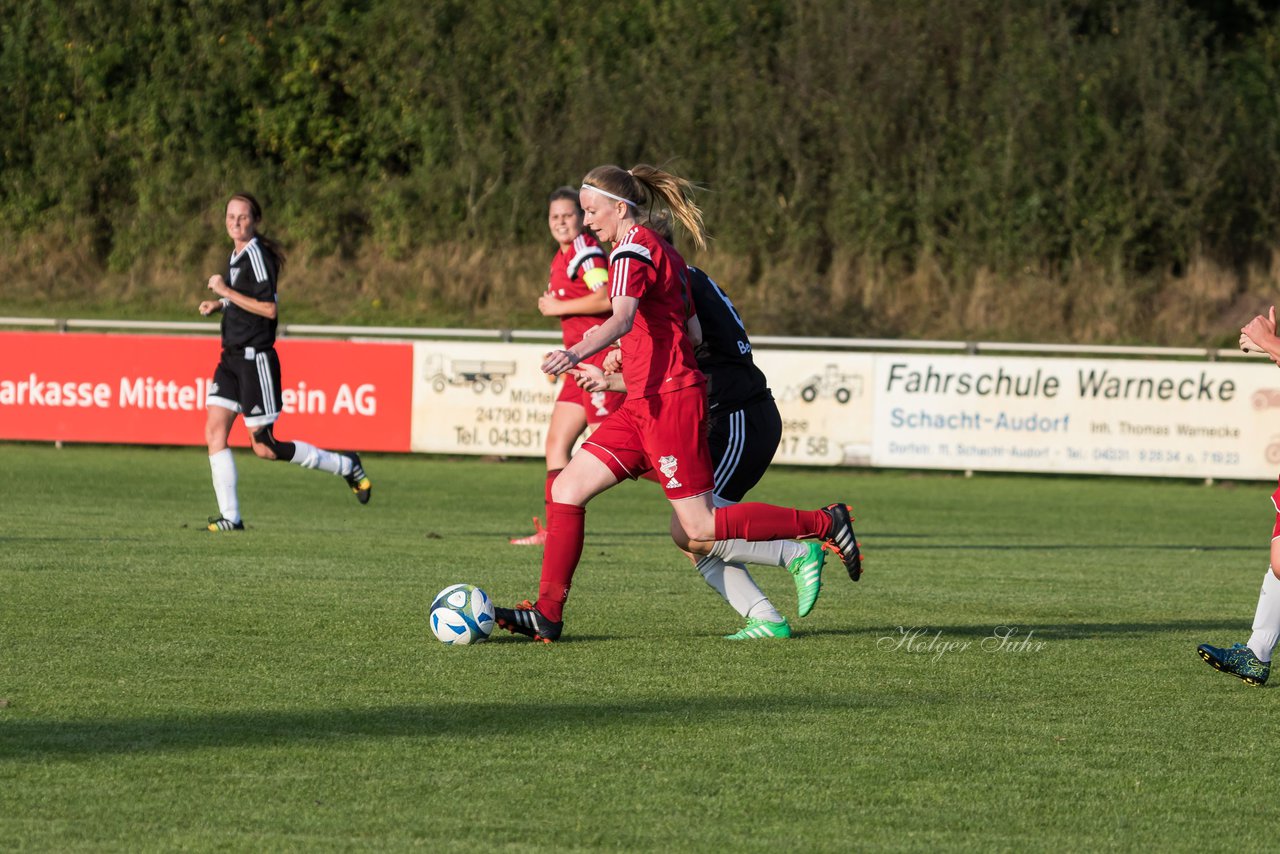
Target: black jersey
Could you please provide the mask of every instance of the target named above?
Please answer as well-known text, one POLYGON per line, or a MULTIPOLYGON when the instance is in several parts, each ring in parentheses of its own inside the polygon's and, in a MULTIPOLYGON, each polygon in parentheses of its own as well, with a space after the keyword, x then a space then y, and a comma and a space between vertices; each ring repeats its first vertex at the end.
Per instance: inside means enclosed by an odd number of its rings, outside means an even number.
POLYGON ((695 350, 697 365, 707 379, 709 413, 713 417, 733 412, 762 400, 773 399, 766 378, 754 363, 749 339, 734 305, 722 289, 700 269, 689 266, 690 288, 704 340, 695 350))
MULTIPOLYGON (((226 281, 233 290, 260 301, 273 302, 277 301, 277 276, 279 267, 277 257, 255 236, 244 249, 230 256, 226 281)), ((240 308, 233 303, 224 305, 221 327, 223 349, 272 348, 276 339, 277 320, 261 316, 240 308)))

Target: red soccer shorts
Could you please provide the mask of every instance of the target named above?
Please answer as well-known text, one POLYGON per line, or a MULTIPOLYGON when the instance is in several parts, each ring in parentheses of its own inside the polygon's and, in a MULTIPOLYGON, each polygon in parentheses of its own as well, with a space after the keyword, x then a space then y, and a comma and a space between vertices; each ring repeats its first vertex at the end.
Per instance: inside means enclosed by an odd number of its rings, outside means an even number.
POLYGON ((707 440, 706 401, 704 384, 697 384, 662 394, 626 399, 621 408, 604 421, 581 447, 600 460, 619 478, 636 478, 654 469, 668 498, 672 500, 687 498, 711 491, 714 485, 712 465, 707 440))
POLYGON ((593 425, 602 423, 608 416, 621 407, 626 394, 618 392, 588 392, 578 386, 572 375, 565 373, 561 379, 561 389, 557 397, 557 402, 565 402, 579 405, 585 409, 587 423, 593 425))
MULTIPOLYGON (((587 392, 577 385, 573 374, 567 373, 560 376, 561 387, 556 401, 581 405, 585 410, 587 425, 599 425, 611 414, 620 408, 626 396, 623 392, 587 392)), ((608 353, 607 349, 587 358, 585 362, 601 367, 608 353)))

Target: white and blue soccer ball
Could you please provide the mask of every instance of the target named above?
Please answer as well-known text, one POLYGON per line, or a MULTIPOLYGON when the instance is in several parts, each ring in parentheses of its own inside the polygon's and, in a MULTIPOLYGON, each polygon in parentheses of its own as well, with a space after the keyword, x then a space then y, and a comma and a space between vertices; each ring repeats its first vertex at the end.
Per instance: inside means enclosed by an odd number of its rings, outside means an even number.
POLYGON ((495 625, 494 607, 488 595, 480 588, 467 584, 454 584, 440 591, 431 604, 429 616, 430 626, 437 639, 447 645, 465 645, 478 643, 488 639, 495 625))

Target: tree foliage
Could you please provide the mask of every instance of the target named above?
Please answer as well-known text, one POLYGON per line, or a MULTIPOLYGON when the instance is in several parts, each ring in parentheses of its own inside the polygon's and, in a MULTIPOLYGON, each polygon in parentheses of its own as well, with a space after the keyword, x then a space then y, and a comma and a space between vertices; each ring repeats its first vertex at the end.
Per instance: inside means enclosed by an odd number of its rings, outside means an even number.
POLYGON ((520 243, 545 240, 541 206, 548 190, 606 162, 664 164, 708 188, 702 199, 718 247, 750 258, 792 258, 801 269, 824 272, 839 252, 904 271, 927 261, 955 277, 976 269, 1062 271, 1084 262, 1122 273, 1178 270, 1200 255, 1237 266, 1273 250, 1280 232, 1280 19, 1262 3, 951 0, 740 0, 670 0, 609 6, 582 2, 303 0, 118 0, 1 0, 0 87, 7 106, 0 128, 0 212, 10 237, 35 232, 87 236, 100 263, 118 271, 181 245, 208 246, 207 212, 235 188, 253 188, 293 243, 348 255, 370 245, 392 255, 443 242, 520 243))

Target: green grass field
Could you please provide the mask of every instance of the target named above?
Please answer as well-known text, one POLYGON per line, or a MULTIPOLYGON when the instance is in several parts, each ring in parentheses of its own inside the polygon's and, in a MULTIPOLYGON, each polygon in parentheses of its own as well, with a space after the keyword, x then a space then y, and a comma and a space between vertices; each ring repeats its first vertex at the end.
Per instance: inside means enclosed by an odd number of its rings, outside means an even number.
POLYGON ((718 638, 740 623, 668 542, 666 505, 652 484, 625 484, 594 503, 563 642, 548 647, 504 634, 473 648, 445 648, 428 633, 425 606, 449 582, 472 581, 506 604, 535 591, 540 551, 507 546, 541 502, 541 465, 380 456, 365 459, 376 488, 370 506, 360 507, 339 479, 238 455, 245 535, 207 535, 200 524, 215 508, 203 450, 0 445, 0 806, 0 847, 30 850, 330 850, 422 848, 434 851, 1271 850, 1279 813, 1270 790, 1280 725, 1274 693, 1213 672, 1194 655, 1196 643, 1245 641, 1266 561, 1271 486, 1097 479, 774 470, 756 491, 757 499, 813 507, 841 497, 854 504, 868 568, 856 586, 835 562, 813 615, 794 620, 794 588, 783 570, 759 568, 754 574, 797 628, 793 641, 731 644, 718 638), (999 626, 1016 627, 1017 649, 993 649, 999 626))

